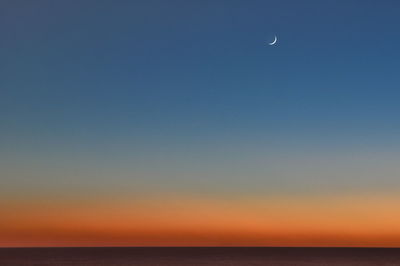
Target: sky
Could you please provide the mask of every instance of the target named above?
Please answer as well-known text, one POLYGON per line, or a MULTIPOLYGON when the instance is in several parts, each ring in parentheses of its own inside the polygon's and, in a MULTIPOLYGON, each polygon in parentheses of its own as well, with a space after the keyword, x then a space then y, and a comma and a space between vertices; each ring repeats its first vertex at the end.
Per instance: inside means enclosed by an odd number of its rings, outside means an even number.
POLYGON ((361 246, 400 247, 400 178, 399 68, 400 64, 399 2, 394 0, 372 1, 339 0, 335 1, 290 0, 246 1, 183 1, 174 0, 96 1, 4 0, 0 5, 0 247, 43 246, 361 246), (278 43, 270 45, 275 35, 278 43))

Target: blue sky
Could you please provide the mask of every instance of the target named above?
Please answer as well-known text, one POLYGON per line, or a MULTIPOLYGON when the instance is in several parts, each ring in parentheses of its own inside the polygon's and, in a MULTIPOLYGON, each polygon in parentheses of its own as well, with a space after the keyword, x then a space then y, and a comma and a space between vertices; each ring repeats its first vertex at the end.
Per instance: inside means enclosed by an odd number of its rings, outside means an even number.
POLYGON ((346 190, 392 190, 398 185, 399 105, 400 19, 398 12, 400 5, 397 1, 118 1, 42 1, 1 1, 0 10, 0 175, 4 177, 0 190, 9 195, 54 195, 55 191, 72 198, 78 193, 106 193, 117 195, 120 188, 144 194, 154 189, 186 194, 202 192, 232 196, 258 194, 315 193, 346 190), (276 35, 279 41, 273 46, 267 45, 276 35))

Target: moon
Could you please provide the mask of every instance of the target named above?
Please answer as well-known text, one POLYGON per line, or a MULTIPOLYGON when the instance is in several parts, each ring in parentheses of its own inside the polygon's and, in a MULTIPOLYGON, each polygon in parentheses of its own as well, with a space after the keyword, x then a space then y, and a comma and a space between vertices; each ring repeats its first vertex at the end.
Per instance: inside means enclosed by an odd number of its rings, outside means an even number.
POLYGON ((268 43, 270 46, 275 45, 277 41, 277 37, 275 34, 274 39, 272 42, 268 43))

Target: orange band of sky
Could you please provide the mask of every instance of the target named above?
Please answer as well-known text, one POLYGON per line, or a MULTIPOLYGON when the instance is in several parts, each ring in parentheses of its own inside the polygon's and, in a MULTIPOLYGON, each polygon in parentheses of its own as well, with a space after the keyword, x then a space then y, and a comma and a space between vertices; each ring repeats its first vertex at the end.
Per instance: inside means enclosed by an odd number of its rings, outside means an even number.
POLYGON ((130 201, 126 200, 97 203, 88 202, 72 206, 65 203, 49 203, 38 206, 26 203, 3 208, 3 217, 0 223, 0 246, 373 246, 396 247, 400 246, 400 231, 397 226, 400 222, 400 216, 396 210, 399 200, 388 197, 366 197, 358 196, 326 197, 321 196, 296 199, 279 198, 259 199, 211 200, 187 198, 154 199, 150 202, 130 201))

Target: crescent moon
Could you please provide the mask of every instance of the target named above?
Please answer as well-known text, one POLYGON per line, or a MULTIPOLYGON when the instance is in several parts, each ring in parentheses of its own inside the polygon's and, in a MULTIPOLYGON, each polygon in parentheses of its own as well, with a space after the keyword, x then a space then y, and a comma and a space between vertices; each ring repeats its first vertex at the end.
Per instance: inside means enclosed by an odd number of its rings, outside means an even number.
POLYGON ((268 43, 268 44, 272 46, 272 45, 276 44, 277 40, 277 36, 275 34, 274 39, 272 42, 268 43))

